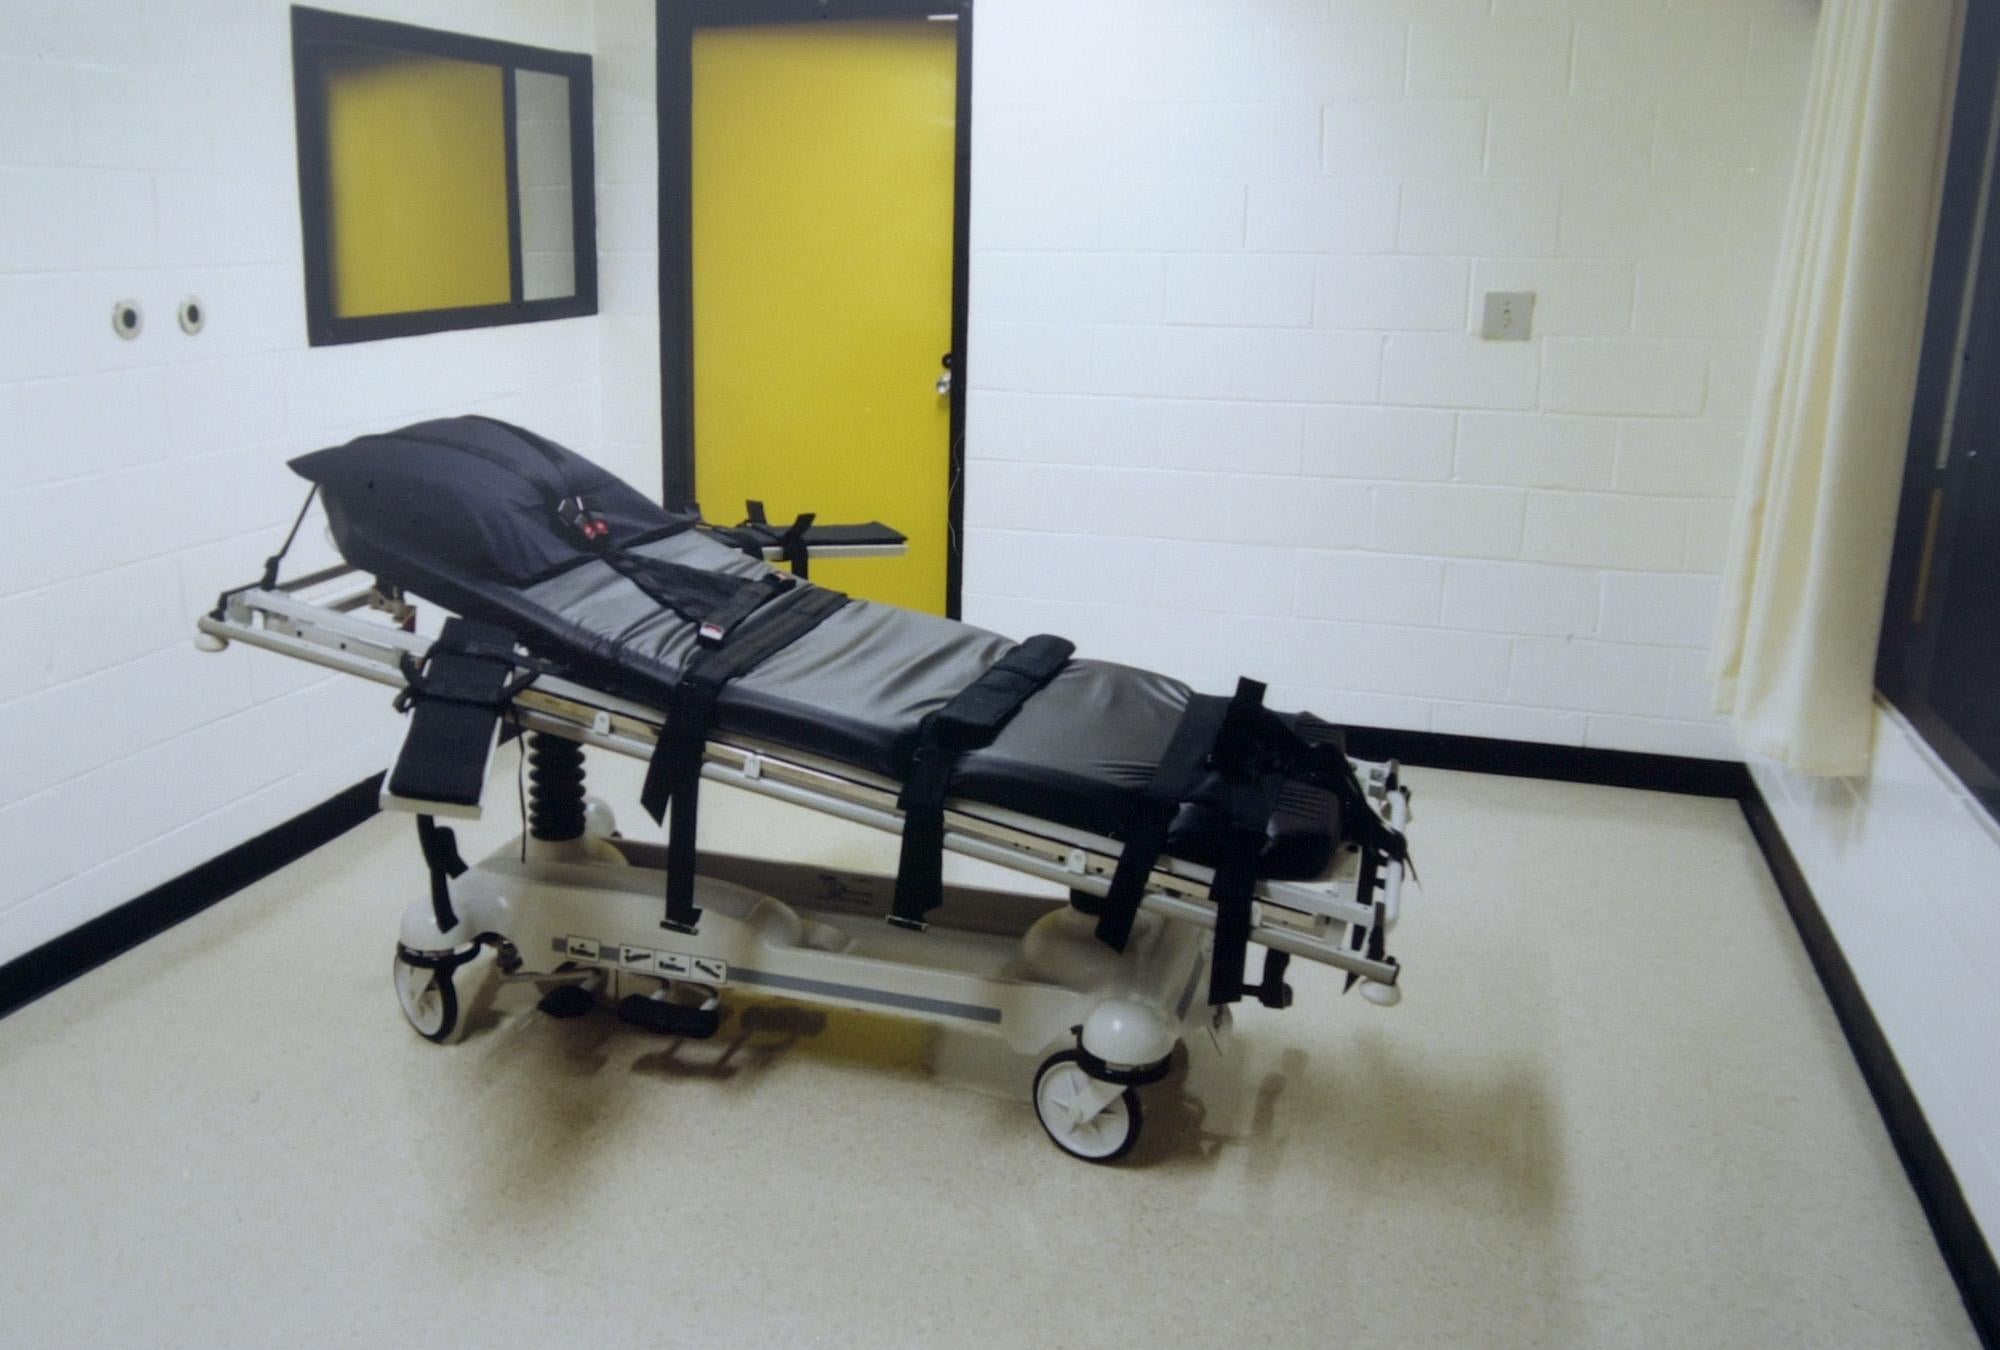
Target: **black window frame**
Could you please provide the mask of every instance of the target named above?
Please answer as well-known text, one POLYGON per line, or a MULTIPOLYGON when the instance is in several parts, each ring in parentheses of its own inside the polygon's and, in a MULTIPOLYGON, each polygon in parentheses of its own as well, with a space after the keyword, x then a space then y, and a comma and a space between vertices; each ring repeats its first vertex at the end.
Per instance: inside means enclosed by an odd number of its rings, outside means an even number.
POLYGON ((1956 392, 1981 369, 2000 372, 2000 349, 1982 349, 1968 337, 2000 319, 2000 254, 1981 237, 2000 234, 2000 131, 2000 6, 1971 6, 1964 21, 1917 384, 1876 673, 1877 689, 1904 717, 1989 814, 2000 820, 2000 761, 1990 761, 1956 732, 1931 699, 1940 614, 1932 602, 1950 568, 1967 492, 1954 490, 1978 446, 1956 437, 1956 392))
POLYGON ((592 63, 590 56, 294 5, 291 11, 293 75, 308 342, 315 347, 593 315, 598 311, 592 63), (324 107, 318 54, 329 44, 366 45, 497 66, 503 69, 509 232, 511 301, 504 304, 442 308, 353 317, 338 316, 333 308, 324 107), (515 116, 515 70, 543 72, 568 78, 575 285, 571 296, 532 300, 523 299, 522 250, 515 116))

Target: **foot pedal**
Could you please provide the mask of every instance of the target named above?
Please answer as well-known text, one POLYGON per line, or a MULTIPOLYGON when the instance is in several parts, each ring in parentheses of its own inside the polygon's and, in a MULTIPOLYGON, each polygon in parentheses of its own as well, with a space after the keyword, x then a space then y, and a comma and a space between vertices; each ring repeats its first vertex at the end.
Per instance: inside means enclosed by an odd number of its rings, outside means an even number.
POLYGON ((701 1008, 668 1002, 643 995, 633 994, 621 999, 616 1010, 619 1020, 658 1034, 695 1039, 706 1039, 715 1035, 719 1028, 721 1019, 720 1008, 701 1008))
POLYGON ((543 996, 538 1005, 540 1012, 555 1018, 568 1019, 582 1016, 592 1009, 596 1000, 591 991, 578 984, 566 984, 553 989, 543 996))

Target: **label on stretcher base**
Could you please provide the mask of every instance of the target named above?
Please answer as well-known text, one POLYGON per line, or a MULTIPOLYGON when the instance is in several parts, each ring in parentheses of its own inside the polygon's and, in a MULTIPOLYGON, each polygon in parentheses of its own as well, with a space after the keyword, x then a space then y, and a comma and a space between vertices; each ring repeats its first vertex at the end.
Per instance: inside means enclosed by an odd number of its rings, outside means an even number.
POLYGON ((602 943, 590 937, 571 935, 554 941, 554 949, 570 960, 617 967, 671 979, 687 979, 714 984, 726 983, 728 976, 728 962, 714 958, 659 950, 635 945, 602 943))

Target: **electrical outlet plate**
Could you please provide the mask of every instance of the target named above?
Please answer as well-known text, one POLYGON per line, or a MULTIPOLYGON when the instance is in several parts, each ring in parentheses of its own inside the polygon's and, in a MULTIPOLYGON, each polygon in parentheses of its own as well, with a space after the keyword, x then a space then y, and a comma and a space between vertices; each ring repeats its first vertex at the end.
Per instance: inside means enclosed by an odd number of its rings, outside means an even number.
POLYGON ((1491 291, 1485 293, 1481 333, 1482 338, 1497 340, 1526 340, 1530 338, 1535 297, 1534 292, 1507 292, 1491 291))

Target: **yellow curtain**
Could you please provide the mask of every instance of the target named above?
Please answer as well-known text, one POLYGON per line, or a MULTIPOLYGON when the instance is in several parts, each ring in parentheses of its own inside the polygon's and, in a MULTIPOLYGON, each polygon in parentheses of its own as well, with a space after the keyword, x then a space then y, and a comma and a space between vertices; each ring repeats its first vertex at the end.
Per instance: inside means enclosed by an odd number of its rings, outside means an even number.
POLYGON ((1797 173, 1789 202, 1713 657, 1719 709, 1730 712, 1743 750, 1811 775, 1853 775, 1868 765, 1874 666, 1910 421, 1960 23, 1952 0, 1825 0, 1820 19, 1797 173))

